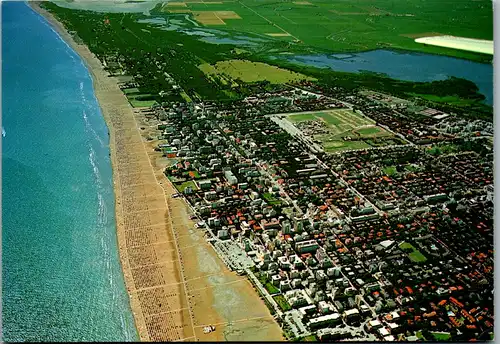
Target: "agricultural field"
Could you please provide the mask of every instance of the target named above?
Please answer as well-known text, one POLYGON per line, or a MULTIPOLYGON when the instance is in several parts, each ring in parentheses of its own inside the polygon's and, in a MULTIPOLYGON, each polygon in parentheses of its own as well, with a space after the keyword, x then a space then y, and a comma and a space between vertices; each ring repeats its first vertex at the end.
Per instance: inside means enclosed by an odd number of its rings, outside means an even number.
POLYGON ((224 61, 220 61, 213 65, 209 64, 203 64, 198 67, 206 74, 211 77, 216 76, 224 79, 226 83, 229 83, 239 79, 244 82, 268 81, 275 84, 304 80, 314 80, 313 78, 297 73, 263 63, 244 60, 228 60, 224 61))
POLYGON ((370 0, 359 0, 355 2, 318 0, 301 1, 244 0, 240 1, 190 1, 158 4, 154 11, 162 13, 190 13, 196 21, 202 25, 235 32, 255 33, 294 42, 298 44, 338 52, 371 50, 383 47, 445 54, 453 56, 471 56, 471 53, 418 43, 414 40, 422 37, 446 35, 487 40, 493 40, 493 14, 491 1, 481 0, 477 1, 459 0, 453 3, 454 10, 450 12, 449 3, 423 0, 417 2, 407 0, 403 1, 381 0, 375 3, 370 0))
MULTIPOLYGON (((375 125, 374 121, 347 109, 340 109, 338 110, 329 110, 317 112, 311 112, 288 115, 287 120, 295 124, 304 134, 311 136, 317 141, 319 141, 326 152, 333 152, 345 150, 370 148, 369 139, 386 138, 390 139, 394 136, 382 128, 375 125), (309 127, 310 120, 323 123, 327 129, 318 133, 316 126, 309 127)), ((380 141, 378 145, 384 145, 384 141, 380 141)), ((394 144, 391 140, 388 144, 394 144)))

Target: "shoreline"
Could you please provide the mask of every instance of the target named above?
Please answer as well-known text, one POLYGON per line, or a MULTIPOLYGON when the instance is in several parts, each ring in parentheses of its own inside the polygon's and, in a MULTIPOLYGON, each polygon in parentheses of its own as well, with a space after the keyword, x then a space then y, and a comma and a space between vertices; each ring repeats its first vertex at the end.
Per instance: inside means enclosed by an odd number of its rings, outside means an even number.
POLYGON ((139 127, 148 126, 138 110, 134 110, 121 90, 115 77, 109 77, 101 63, 85 44, 76 42, 64 26, 49 12, 39 7, 39 2, 30 2, 29 6, 46 19, 49 24, 79 56, 91 75, 95 95, 108 129, 115 199, 116 228, 120 262, 139 340, 144 341, 235 341, 240 340, 274 341, 283 339, 282 331, 264 303, 260 299, 247 277, 239 277, 227 267, 204 237, 203 232, 194 230, 194 222, 188 218, 193 213, 184 200, 170 197, 178 191, 164 174, 165 160, 152 148, 159 140, 147 141, 139 127), (217 324, 217 330, 207 334, 202 329, 210 324, 217 324))
MULTIPOLYGON (((127 253, 125 240, 123 212, 120 208, 122 201, 122 194, 119 186, 120 176, 118 170, 118 166, 116 147, 116 138, 115 127, 110 112, 114 106, 107 101, 103 95, 98 92, 101 85, 100 80, 107 78, 116 86, 116 90, 123 99, 122 106, 128 108, 130 114, 132 114, 132 109, 119 89, 116 82, 112 81, 107 74, 102 68, 102 64, 88 48, 86 45, 76 43, 72 36, 66 29, 63 24, 56 19, 51 13, 40 7, 38 2, 29 2, 28 6, 43 17, 51 27, 55 30, 62 40, 68 44, 77 54, 87 69, 91 77, 95 96, 108 129, 109 145, 113 177, 113 187, 115 198, 115 221, 117 237, 117 241, 119 249, 119 261, 124 279, 131 311, 134 319, 134 324, 139 340, 144 341, 150 340, 140 305, 138 300, 131 295, 131 290, 135 287, 127 253)), ((120 115, 124 114, 122 109, 120 115)))

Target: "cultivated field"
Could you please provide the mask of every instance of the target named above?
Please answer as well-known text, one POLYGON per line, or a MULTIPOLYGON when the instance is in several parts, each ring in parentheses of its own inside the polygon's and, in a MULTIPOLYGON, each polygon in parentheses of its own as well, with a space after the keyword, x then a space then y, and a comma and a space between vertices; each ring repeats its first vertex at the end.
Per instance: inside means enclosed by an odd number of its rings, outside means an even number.
POLYGON ((239 79, 245 82, 253 82, 266 80, 272 83, 283 83, 304 80, 313 80, 310 77, 297 73, 259 62, 253 62, 245 60, 229 60, 217 62, 215 65, 205 64, 200 65, 199 67, 206 75, 213 76, 217 76, 223 79, 228 83, 234 80, 239 79))
MULTIPOLYGON (((388 139, 387 144, 395 144, 390 139, 394 136, 382 128, 375 125, 374 121, 347 109, 340 109, 336 110, 329 110, 317 112, 311 112, 287 115, 287 119, 301 129, 304 134, 313 137, 316 141, 320 142, 324 150, 328 152, 332 152, 350 149, 359 149, 368 148, 372 146, 369 142, 373 142, 377 139, 388 139), (305 121, 314 121, 324 123, 324 130, 319 131, 317 127, 306 125, 305 121)), ((381 145, 385 145, 377 141, 381 145)))
POLYGON ((371 0, 359 0, 355 2, 317 0, 301 1, 244 0, 240 1, 192 1, 164 3, 160 10, 167 12, 174 10, 178 12, 193 13, 195 19, 203 25, 214 26, 233 31, 270 35, 278 39, 335 51, 354 51, 374 49, 382 47, 396 48, 453 54, 465 54, 465 52, 450 51, 437 47, 425 46, 414 41, 418 37, 433 36, 427 33, 468 37, 489 40, 493 38, 493 22, 491 1, 483 0, 474 1, 460 0, 453 2, 453 11, 449 10, 450 3, 446 2, 423 0, 418 2, 406 1, 380 0, 375 3, 371 0), (227 17, 220 16, 222 12, 232 13, 227 17))

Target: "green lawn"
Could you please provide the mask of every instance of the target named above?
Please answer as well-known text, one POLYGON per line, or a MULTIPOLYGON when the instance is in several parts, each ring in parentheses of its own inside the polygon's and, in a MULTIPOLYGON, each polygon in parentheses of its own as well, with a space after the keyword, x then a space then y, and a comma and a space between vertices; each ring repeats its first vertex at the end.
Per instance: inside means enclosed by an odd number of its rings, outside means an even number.
POLYGON ((307 337, 302 338, 302 341, 311 342, 318 342, 318 340, 317 336, 313 334, 314 335, 305 336, 307 337))
POLYGON ((260 274, 256 275, 259 281, 263 284, 267 291, 271 294, 275 294, 279 293, 279 289, 274 286, 264 275, 259 273, 260 274))
POLYGON ((280 290, 274 286, 271 282, 266 282, 264 286, 270 294, 275 294, 280 292, 280 290))
POLYGON ((187 187, 191 187, 193 190, 197 190, 198 189, 196 185, 193 181, 186 181, 181 184, 177 184, 175 185, 179 192, 184 192, 184 191, 187 187))
POLYGON ((122 92, 126 94, 126 95, 131 94, 139 93, 139 89, 137 88, 125 88, 127 89, 122 89, 122 92))
POLYGON ((313 120, 315 119, 315 117, 313 113, 309 113, 307 114, 298 114, 290 115, 286 118, 290 121, 293 122, 299 122, 313 120))
POLYGON ((282 203, 281 202, 280 200, 276 198, 270 193, 265 193, 264 192, 263 197, 270 205, 274 205, 282 203))
POLYGON ((324 150, 327 152, 334 152, 353 149, 359 149, 370 148, 370 145, 362 141, 349 141, 337 140, 339 141, 325 142, 323 144, 324 150))
POLYGON ((443 103, 455 105, 460 106, 468 106, 479 101, 476 99, 463 99, 458 97, 452 96, 439 97, 439 96, 427 94, 423 94, 409 93, 410 95, 434 102, 439 103, 443 103))
POLYGON ((377 127, 370 127, 366 128, 362 128, 355 131, 361 136, 369 136, 380 133, 382 131, 381 128, 377 127))
POLYGON ((420 170, 420 168, 416 165, 411 164, 407 164, 406 166, 405 164, 405 169, 411 172, 415 172, 420 170))
POLYGON ((291 309, 291 307, 284 297, 283 295, 275 295, 277 296, 273 296, 273 298, 278 304, 282 311, 287 311, 291 309))
POLYGON ((314 114, 315 117, 323 119, 324 121, 330 125, 338 125, 342 123, 343 121, 339 118, 337 116, 336 117, 334 112, 319 112, 314 114))
POLYGON ((409 243, 405 242, 402 243, 398 246, 402 249, 413 249, 413 250, 415 249, 413 245, 409 243))
POLYGON ((411 244, 406 242, 404 242, 398 246, 402 249, 412 249, 413 251, 409 253, 408 254, 409 259, 413 262, 417 263, 418 262, 424 262, 428 259, 426 257, 411 244))
POLYGON ((183 90, 180 94, 181 96, 186 102, 191 103, 192 103, 192 100, 183 90))
POLYGON ((408 254, 410 259, 414 262, 425 262, 427 259, 420 251, 416 250, 408 254))
POLYGON ((383 169, 384 173, 388 175, 389 176, 395 175, 397 172, 396 167, 394 166, 389 166, 384 168, 383 169))
POLYGON ((143 100, 139 98, 145 97, 144 98, 152 97, 152 95, 148 94, 143 94, 130 93, 126 94, 128 99, 130 103, 133 107, 150 107, 156 104, 156 100, 146 99, 143 100))
POLYGON ((141 107, 151 107, 156 104, 156 101, 152 100, 143 101, 135 100, 136 99, 132 100, 130 99, 129 101, 134 108, 141 107))
POLYGON ((431 332, 432 335, 436 341, 448 341, 451 339, 451 335, 450 333, 436 332, 431 332))

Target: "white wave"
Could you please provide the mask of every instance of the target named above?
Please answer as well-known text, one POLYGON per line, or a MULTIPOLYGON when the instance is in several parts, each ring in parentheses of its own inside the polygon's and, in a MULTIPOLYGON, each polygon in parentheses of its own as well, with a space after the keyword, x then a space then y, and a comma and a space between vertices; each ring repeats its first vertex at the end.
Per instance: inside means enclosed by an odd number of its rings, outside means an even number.
MULTIPOLYGON (((106 206, 103 198, 101 194, 102 193, 98 193, 98 223, 99 225, 103 225, 106 224, 107 220, 107 215, 106 206)), ((103 242, 103 247, 106 248, 105 244, 103 242)))
POLYGON ((96 179, 98 185, 101 186, 102 184, 102 182, 98 167, 96 163, 95 151, 94 150, 90 145, 89 160, 92 166, 94 175, 96 179))

